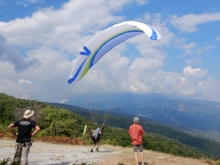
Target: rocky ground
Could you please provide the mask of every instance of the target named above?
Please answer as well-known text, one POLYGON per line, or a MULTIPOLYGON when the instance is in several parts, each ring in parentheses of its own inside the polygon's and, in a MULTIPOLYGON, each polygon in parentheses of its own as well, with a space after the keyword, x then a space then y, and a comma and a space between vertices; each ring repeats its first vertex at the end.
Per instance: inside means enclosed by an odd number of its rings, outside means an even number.
MULTIPOLYGON (((69 165, 85 163, 87 165, 134 165, 133 152, 131 148, 126 148, 110 146, 105 145, 100 147, 100 152, 90 152, 91 146, 79 146, 63 144, 56 144, 41 142, 33 142, 29 156, 29 165, 69 165)), ((192 159, 188 158, 177 157, 170 155, 146 150, 144 151, 145 159, 145 165, 208 165, 201 160, 192 159)), ((16 141, 10 140, 0 139, 0 160, 3 160, 4 158, 8 158, 12 161, 14 154, 15 150, 14 146, 16 141)))

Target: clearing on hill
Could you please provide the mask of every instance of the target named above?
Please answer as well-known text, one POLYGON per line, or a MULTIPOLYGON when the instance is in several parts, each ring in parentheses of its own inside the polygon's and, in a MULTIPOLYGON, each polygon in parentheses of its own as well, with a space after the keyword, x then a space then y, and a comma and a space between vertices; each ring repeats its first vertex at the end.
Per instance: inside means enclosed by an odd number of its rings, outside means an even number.
MULTIPOLYGON (((90 152, 91 146, 84 146, 63 144, 59 144, 40 142, 33 142, 29 156, 29 164, 34 165, 68 165, 79 164, 84 163, 88 165, 134 165, 134 159, 133 152, 132 148, 124 148, 115 146, 105 145, 100 147, 100 152, 90 152)), ((194 159, 188 158, 179 157, 152 151, 146 150, 144 151, 145 159, 145 165, 209 165, 201 160, 194 159)), ((15 150, 14 145, 15 147, 15 140, 10 140, 0 139, 0 160, 3 160, 5 158, 9 158, 10 161, 12 161, 14 154, 15 150)))

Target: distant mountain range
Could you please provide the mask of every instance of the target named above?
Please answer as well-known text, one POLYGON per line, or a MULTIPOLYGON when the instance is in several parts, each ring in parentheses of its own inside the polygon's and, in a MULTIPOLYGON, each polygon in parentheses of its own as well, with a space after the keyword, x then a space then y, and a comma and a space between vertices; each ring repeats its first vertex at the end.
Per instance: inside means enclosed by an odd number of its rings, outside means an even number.
POLYGON ((88 106, 94 106, 93 108, 105 111, 106 108, 119 108, 121 112, 125 113, 129 113, 134 115, 143 116, 160 123, 173 126, 180 129, 191 130, 195 129, 204 131, 213 132, 220 132, 220 102, 209 101, 205 100, 200 100, 185 98, 178 99, 164 96, 162 95, 142 95, 126 94, 124 95, 116 95, 111 99, 105 95, 99 95, 98 99, 95 102, 95 99, 89 99, 85 98, 87 102, 85 105, 85 100, 80 97, 76 97, 72 100, 67 101, 66 104, 88 108, 88 106))

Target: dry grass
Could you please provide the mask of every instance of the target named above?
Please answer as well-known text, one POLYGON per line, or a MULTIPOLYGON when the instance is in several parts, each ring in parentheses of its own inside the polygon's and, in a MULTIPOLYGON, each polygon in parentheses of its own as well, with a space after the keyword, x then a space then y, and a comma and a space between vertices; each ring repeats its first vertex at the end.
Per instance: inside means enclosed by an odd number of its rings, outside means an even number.
MULTIPOLYGON (((214 161, 201 159, 200 160, 196 159, 180 157, 171 155, 148 150, 144 150, 144 156, 145 164, 143 165, 208 165, 212 164, 215 165, 215 163, 214 161)), ((106 159, 98 163, 97 165, 135 165, 134 158, 134 154, 132 148, 125 148, 113 146, 104 145, 103 147, 114 150, 119 150, 123 153, 120 155, 116 155, 112 157, 106 159)), ((142 164, 139 161, 140 165, 142 164)), ((140 156, 139 159, 140 160, 141 160, 140 156)))
POLYGON ((71 139, 67 137, 56 137, 48 136, 41 139, 41 141, 47 142, 51 142, 65 144, 81 145, 85 145, 85 143, 82 139, 78 138, 75 138, 71 139))

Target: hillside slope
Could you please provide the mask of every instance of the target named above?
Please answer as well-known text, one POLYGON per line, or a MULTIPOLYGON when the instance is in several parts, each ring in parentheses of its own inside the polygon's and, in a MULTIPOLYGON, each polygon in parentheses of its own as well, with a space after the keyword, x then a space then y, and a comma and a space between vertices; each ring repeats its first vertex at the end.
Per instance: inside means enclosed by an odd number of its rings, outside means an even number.
MULTIPOLYGON (((186 145, 195 147, 205 152, 215 156, 219 156, 220 154, 220 143, 218 142, 203 138, 195 137, 191 135, 185 133, 164 125, 158 124, 149 119, 145 117, 140 116, 141 122, 146 132, 158 134, 172 139, 180 142, 186 145)), ((110 126, 122 128, 127 130, 132 122, 134 117, 133 115, 128 113, 124 114, 125 113, 120 113, 113 112, 108 115, 108 119, 106 123, 106 124, 110 126)), ((90 119, 89 111, 85 109, 78 107, 64 104, 54 103, 47 103, 54 106, 61 107, 76 113, 90 119)), ((104 114, 104 112, 99 110, 98 114, 104 114)), ((99 117, 100 120, 104 118, 103 117, 99 117)), ((103 121, 98 121, 100 123, 103 121)))

